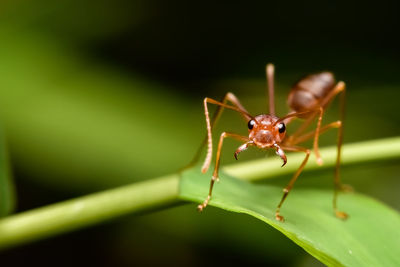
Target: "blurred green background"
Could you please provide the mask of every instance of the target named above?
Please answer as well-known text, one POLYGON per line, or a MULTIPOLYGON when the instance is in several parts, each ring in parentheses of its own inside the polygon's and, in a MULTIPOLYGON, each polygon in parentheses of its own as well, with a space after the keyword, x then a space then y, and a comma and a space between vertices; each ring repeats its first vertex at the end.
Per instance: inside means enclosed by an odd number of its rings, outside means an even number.
MULTIPOLYGON (((202 99, 206 96, 219 99, 228 91, 234 92, 252 114, 267 112, 265 93, 265 64, 272 61, 276 66, 276 103, 279 116, 287 112, 286 98, 291 85, 300 77, 313 71, 330 70, 348 84, 345 143, 399 135, 400 123, 397 107, 400 95, 398 17, 399 4, 395 1, 366 2, 330 1, 240 3, 169 1, 89 1, 0 1, 0 122, 5 133, 15 180, 18 212, 93 192, 174 172, 186 164, 195 152, 205 133, 202 99)), ((282 235, 256 219, 211 208, 199 215, 192 204, 140 216, 130 216, 105 224, 0 253, 1 266, 19 266, 36 263, 46 266, 96 265, 101 266, 166 265, 216 266, 222 264, 240 265, 249 264, 268 266, 307 266, 320 264, 282 235)), ((376 197, 399 210, 400 167, 397 161, 343 167, 343 180, 359 191, 376 197)), ((331 188, 333 171, 318 171, 304 174, 295 186, 314 186, 331 188)), ((246 125, 237 114, 226 112, 215 132, 224 130, 246 133, 246 125)), ((222 165, 233 161, 232 153, 237 146, 236 141, 227 141, 222 165)), ((250 149, 241 155, 241 161, 273 154, 250 149)), ((334 145, 337 134, 333 131, 321 137, 321 145, 334 145)), ((336 100, 323 121, 328 122, 339 118, 336 100)), ((284 185, 290 177, 283 176, 266 182, 284 185)))

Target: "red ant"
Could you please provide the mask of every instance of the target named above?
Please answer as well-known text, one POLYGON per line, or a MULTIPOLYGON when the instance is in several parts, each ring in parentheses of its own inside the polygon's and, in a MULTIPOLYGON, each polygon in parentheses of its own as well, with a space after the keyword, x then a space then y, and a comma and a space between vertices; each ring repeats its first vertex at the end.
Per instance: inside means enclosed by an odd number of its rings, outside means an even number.
POLYGON ((338 191, 344 188, 340 180, 339 172, 343 134, 343 126, 345 91, 345 83, 341 81, 336 84, 334 76, 331 72, 322 72, 309 75, 298 81, 292 88, 288 97, 288 104, 291 110, 287 115, 281 118, 275 117, 274 94, 274 64, 267 64, 266 69, 269 99, 269 114, 262 114, 254 117, 244 108, 236 96, 230 92, 225 95, 221 102, 207 97, 204 100, 204 106, 207 129, 206 140, 208 144, 207 154, 202 169, 203 174, 208 171, 212 157, 212 129, 220 116, 224 108, 230 109, 239 112, 248 123, 249 135, 243 136, 233 133, 223 132, 220 136, 216 157, 216 161, 208 195, 204 202, 197 207, 201 212, 208 204, 211 198, 214 182, 219 180, 218 174, 223 141, 227 136, 245 142, 233 153, 236 160, 239 153, 251 146, 255 146, 262 149, 274 149, 283 162, 282 168, 286 163, 287 159, 284 151, 302 152, 306 154, 302 163, 288 184, 283 190, 283 196, 276 209, 275 218, 279 221, 284 221, 284 217, 280 213, 281 207, 306 164, 310 155, 311 150, 297 145, 314 137, 313 148, 318 164, 322 166, 322 161, 318 147, 318 141, 319 135, 331 128, 338 128, 337 155, 334 181, 335 187, 333 203, 333 208, 337 217, 345 220, 349 215, 337 209, 337 197, 338 191), (324 111, 335 96, 341 92, 340 105, 340 120, 321 126, 324 111), (304 121, 294 134, 286 137, 286 126, 295 118, 305 119, 304 121), (210 121, 207 103, 218 105, 218 109, 210 121), (303 133, 316 117, 318 117, 316 129, 307 133, 303 133), (229 100, 231 105, 226 104, 229 100))

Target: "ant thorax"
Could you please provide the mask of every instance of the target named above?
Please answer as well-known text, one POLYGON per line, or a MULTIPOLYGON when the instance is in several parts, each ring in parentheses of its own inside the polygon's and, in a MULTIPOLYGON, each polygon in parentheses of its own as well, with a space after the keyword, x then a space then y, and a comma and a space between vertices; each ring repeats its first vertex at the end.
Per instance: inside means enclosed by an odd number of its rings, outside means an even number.
POLYGON ((285 127, 284 123, 280 122, 281 123, 276 123, 279 119, 278 117, 270 115, 262 114, 257 116, 253 119, 249 121, 248 125, 249 129, 249 139, 253 141, 256 146, 260 148, 270 148, 282 142, 285 136, 285 127))

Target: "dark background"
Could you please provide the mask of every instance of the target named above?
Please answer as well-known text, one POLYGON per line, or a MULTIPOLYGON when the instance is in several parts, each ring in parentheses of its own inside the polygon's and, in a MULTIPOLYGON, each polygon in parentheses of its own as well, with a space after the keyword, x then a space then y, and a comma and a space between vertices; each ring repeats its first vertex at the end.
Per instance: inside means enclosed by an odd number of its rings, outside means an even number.
MULTIPOLYGON (((285 100, 291 85, 300 77, 313 71, 330 70, 348 85, 345 143, 398 135, 399 127, 398 105, 400 80, 398 26, 398 1, 361 2, 339 1, 276 1, 229 3, 173 1, 75 1, 8 1, 0 3, 0 120, 7 134, 18 199, 17 212, 93 192, 169 173, 184 165, 195 152, 205 130, 201 100, 206 96, 218 99, 227 91, 233 91, 252 114, 265 112, 265 63, 275 62, 277 90, 276 104, 280 116, 287 111, 285 100)), ((141 216, 130 216, 98 226, 1 252, 0 259, 3 266, 22 266, 30 263, 48 266, 95 265, 99 266, 172 265, 214 266, 224 264, 238 265, 307 266, 320 264, 269 226, 252 218, 211 208, 203 215, 196 214, 193 203, 141 216)), ((343 168, 344 179, 360 191, 374 196, 398 209, 400 202, 395 189, 399 186, 398 161, 343 168)), ((219 128, 245 132, 247 127, 232 114, 226 114, 219 128)), ((320 175, 304 174, 305 186, 320 186, 330 188, 331 184, 319 181, 314 176, 330 177, 331 173, 313 172, 320 175)), ((337 105, 333 103, 332 112, 327 114, 326 121, 337 119, 337 105)), ((334 144, 334 132, 321 139, 322 144, 334 144)), ((254 150, 243 156, 243 160, 265 155, 254 150)), ((275 183, 285 184, 289 177, 283 177, 275 183)), ((227 145, 226 151, 234 149, 236 144, 227 145)), ((225 162, 233 161, 228 152, 225 162)))

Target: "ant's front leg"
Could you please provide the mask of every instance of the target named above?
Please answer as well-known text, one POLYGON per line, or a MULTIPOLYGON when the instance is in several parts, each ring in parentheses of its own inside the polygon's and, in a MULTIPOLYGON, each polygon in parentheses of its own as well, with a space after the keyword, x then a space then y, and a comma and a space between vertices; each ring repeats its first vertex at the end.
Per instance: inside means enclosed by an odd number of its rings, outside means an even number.
POLYGON ((280 202, 277 207, 275 216, 276 220, 283 222, 284 221, 284 217, 280 214, 280 210, 283 203, 287 197, 294 185, 294 184, 304 168, 307 162, 310 155, 310 150, 302 147, 288 146, 282 146, 282 149, 289 151, 299 152, 303 152, 307 153, 302 163, 288 184, 283 190, 284 193, 280 202))
POLYGON ((206 119, 207 131, 205 137, 201 143, 190 163, 184 167, 180 169, 181 171, 187 169, 191 167, 197 163, 200 157, 202 151, 205 145, 208 144, 206 160, 205 161, 202 168, 203 172, 207 171, 209 165, 211 161, 212 146, 210 150, 210 146, 212 143, 212 130, 215 126, 219 120, 225 108, 227 108, 239 112, 246 121, 248 121, 250 116, 247 111, 236 96, 232 92, 227 92, 220 102, 206 97, 203 101, 204 107, 204 112, 206 119), (207 105, 208 103, 217 105, 217 108, 213 115, 211 119, 210 118, 207 105), (231 105, 226 104, 230 101, 231 105))
MULTIPOLYGON (((206 97, 203 102, 204 104, 204 111, 206 120, 207 132, 207 152, 205 160, 201 169, 204 174, 208 169, 211 162, 212 156, 212 129, 215 123, 218 119, 224 107, 225 108, 230 109, 239 112, 248 122, 252 117, 241 104, 237 98, 232 93, 228 93, 223 100, 232 102, 234 106, 228 105, 223 102, 219 102, 213 99, 206 97), (215 115, 212 122, 210 120, 208 108, 208 103, 217 105, 218 107, 217 113, 215 115)), ((199 150, 198 154, 201 151, 199 150)))
POLYGON ((219 176, 218 174, 219 170, 221 153, 223 142, 226 137, 231 137, 238 140, 242 141, 246 141, 246 143, 240 147, 239 148, 235 153, 235 158, 237 158, 238 150, 239 152, 245 149, 250 145, 252 144, 247 137, 239 135, 233 133, 223 132, 220 137, 216 158, 216 162, 212 178, 211 179, 210 184, 209 193, 207 197, 202 204, 198 205, 198 210, 201 211, 207 206, 211 198, 213 188, 215 181, 219 181, 219 176))

